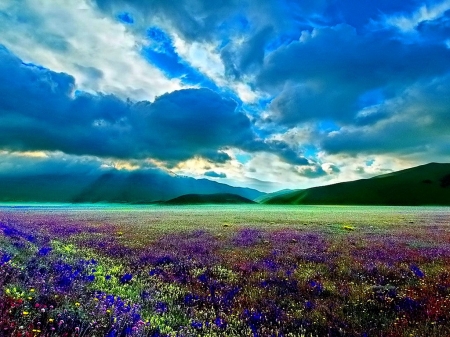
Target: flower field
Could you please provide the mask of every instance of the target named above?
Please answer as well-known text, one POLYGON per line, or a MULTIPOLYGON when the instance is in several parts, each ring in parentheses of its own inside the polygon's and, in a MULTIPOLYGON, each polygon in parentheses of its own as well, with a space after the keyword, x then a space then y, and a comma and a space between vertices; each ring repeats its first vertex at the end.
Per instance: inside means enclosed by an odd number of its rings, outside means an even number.
POLYGON ((394 336, 450 336, 450 208, 366 207, 291 207, 251 205, 247 206, 175 207, 153 206, 119 207, 0 207, 0 336, 394 336))

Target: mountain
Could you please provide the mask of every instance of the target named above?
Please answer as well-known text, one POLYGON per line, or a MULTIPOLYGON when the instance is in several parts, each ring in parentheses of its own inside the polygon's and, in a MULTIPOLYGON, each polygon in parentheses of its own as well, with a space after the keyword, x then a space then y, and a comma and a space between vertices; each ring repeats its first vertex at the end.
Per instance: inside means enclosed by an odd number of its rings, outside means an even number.
POLYGON ((273 197, 279 196, 296 191, 297 192, 300 190, 284 189, 278 191, 264 194, 254 199, 255 202, 260 203, 265 203, 265 202, 273 197))
POLYGON ((274 196, 264 200, 263 203, 268 204, 317 204, 340 205, 450 205, 450 164, 432 163, 424 165, 374 177, 369 179, 364 179, 353 181, 295 191, 274 196))
POLYGON ((163 204, 170 205, 207 204, 252 204, 256 203, 256 202, 236 194, 226 193, 216 193, 214 194, 186 194, 164 202, 163 204))
POLYGON ((102 173, 88 174, 69 173, 53 174, 18 175, 6 174, 0 175, 0 202, 48 202, 71 203, 96 203, 100 202, 113 203, 153 203, 157 201, 173 199, 178 196, 191 193, 203 194, 222 193, 231 193, 252 200, 265 194, 262 192, 248 188, 234 187, 205 179, 196 179, 187 177, 173 176, 159 170, 148 169, 139 171, 126 172, 118 170, 111 170, 102 173))

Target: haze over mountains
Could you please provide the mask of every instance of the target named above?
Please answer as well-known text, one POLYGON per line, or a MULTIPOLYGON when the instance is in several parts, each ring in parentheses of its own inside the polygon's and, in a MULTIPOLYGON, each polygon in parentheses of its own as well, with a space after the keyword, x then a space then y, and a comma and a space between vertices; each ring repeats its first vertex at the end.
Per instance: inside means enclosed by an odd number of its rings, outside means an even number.
POLYGON ((249 188, 234 187, 209 180, 170 175, 160 170, 152 169, 134 172, 111 169, 101 174, 88 174, 82 175, 74 173, 48 174, 7 174, 0 175, 0 202, 49 202, 72 203, 151 203, 167 201, 167 204, 245 203, 258 202, 264 204, 282 204, 289 205, 312 204, 345 205, 450 205, 450 164, 431 163, 424 165, 371 178, 300 190, 283 190, 268 194, 249 188))
POLYGON ((57 175, 53 174, 29 175, 0 175, 0 202, 50 202, 73 203, 96 203, 100 202, 113 203, 152 203, 171 199, 189 193, 207 194, 218 193, 233 193, 252 200, 264 194, 254 189, 234 187, 205 179, 197 179, 179 176, 173 176, 158 170, 146 170, 138 172, 129 172, 117 170, 111 170, 102 174, 91 174, 81 175, 74 173, 69 173, 57 175))

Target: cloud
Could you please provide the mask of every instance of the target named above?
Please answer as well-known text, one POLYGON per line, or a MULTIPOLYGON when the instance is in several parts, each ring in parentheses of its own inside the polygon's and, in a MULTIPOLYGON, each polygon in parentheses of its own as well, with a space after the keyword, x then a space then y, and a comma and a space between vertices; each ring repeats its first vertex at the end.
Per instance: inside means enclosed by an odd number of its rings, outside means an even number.
POLYGON ((214 171, 206 171, 205 173, 204 171, 204 176, 206 176, 216 178, 225 178, 228 176, 224 173, 218 173, 214 171))
POLYGON ((392 154, 415 157, 428 161, 436 160, 441 157, 441 160, 450 159, 448 149, 450 145, 450 132, 447 126, 450 115, 449 101, 450 93, 450 72, 446 75, 427 81, 419 82, 407 88, 397 97, 387 101, 374 109, 376 114, 379 109, 388 117, 375 123, 362 126, 349 126, 330 133, 321 141, 322 148, 329 153, 368 154, 392 154))
MULTIPOLYGON (((280 91, 269 107, 271 112, 270 120, 292 126, 311 120, 330 119, 349 124, 354 123, 358 111, 365 107, 363 98, 370 92, 378 91, 384 99, 392 98, 417 81, 432 78, 450 70, 449 62, 450 50, 443 44, 423 44, 417 43, 405 44, 398 40, 382 38, 371 34, 363 35, 357 34, 353 28, 344 24, 333 27, 316 28, 311 33, 304 31, 299 41, 280 48, 266 57, 263 68, 258 75, 257 84, 262 88, 276 95, 280 91)), ((379 114, 379 118, 385 117, 379 114)))
POLYGON ((328 173, 319 165, 311 165, 313 166, 303 167, 299 167, 295 168, 295 171, 300 175, 307 178, 311 178, 313 179, 325 176, 328 173))
POLYGON ((56 73, 44 68, 24 63, 5 48, 0 47, 0 88, 2 95, 0 102, 0 147, 17 151, 39 150, 60 151, 67 153, 81 155, 86 154, 103 157, 128 158, 139 158, 152 157, 159 160, 176 162, 195 156, 202 156, 212 161, 223 162, 230 159, 228 155, 220 150, 228 146, 239 146, 252 143, 254 137, 249 119, 237 108, 237 104, 232 100, 223 98, 208 89, 189 89, 176 91, 160 96, 153 102, 143 101, 135 103, 123 101, 114 95, 94 95, 84 92, 74 91, 76 84, 73 77, 64 73, 56 73))
POLYGON ((390 15, 384 15, 382 18, 384 25, 388 27, 390 26, 395 28, 403 32, 407 33, 415 31, 418 27, 418 26, 427 22, 431 22, 441 18, 442 16, 447 15, 450 8, 450 1, 447 0, 443 1, 433 3, 433 2, 426 4, 422 4, 419 8, 412 12, 408 13, 398 13, 390 15))
MULTIPOLYGON (((133 26, 118 19, 116 15, 125 15, 123 10, 108 18, 92 6, 92 2, 87 0, 75 1, 58 0, 37 2, 32 0, 6 0, 0 6, 0 42, 26 62, 38 64, 55 71, 69 73, 76 79, 78 89, 92 93, 101 92, 107 94, 113 94, 123 99, 130 98, 134 100, 153 99, 161 94, 182 88, 179 79, 167 79, 163 72, 150 64, 141 56, 140 51, 146 41, 140 36, 134 34, 131 30, 133 26)), ((129 12, 127 18, 132 18, 129 12)))

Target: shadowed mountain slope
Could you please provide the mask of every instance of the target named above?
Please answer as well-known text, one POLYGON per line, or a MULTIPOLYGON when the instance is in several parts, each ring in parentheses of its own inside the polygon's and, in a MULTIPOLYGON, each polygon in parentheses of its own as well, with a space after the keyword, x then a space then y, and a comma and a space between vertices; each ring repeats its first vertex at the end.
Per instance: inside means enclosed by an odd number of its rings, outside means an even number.
POLYGON ((450 205, 450 164, 431 163, 425 165, 378 176, 372 178, 353 181, 295 191, 274 196, 262 201, 266 204, 317 204, 340 205, 450 205))
POLYGON ((165 202, 162 204, 171 205, 196 204, 252 204, 256 202, 236 194, 226 193, 216 193, 214 194, 189 194, 183 195, 165 202))

